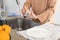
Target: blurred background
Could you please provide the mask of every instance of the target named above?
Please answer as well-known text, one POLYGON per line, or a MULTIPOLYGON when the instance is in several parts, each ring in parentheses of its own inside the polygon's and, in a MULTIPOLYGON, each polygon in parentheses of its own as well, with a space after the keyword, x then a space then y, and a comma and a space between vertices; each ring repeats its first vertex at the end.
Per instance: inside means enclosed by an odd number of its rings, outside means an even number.
MULTIPOLYGON (((19 4, 17 4, 16 0, 0 0, 0 8, 1 6, 0 11, 1 9, 2 7, 3 11, 4 9, 6 13, 9 14, 13 13, 17 15, 20 15, 22 17, 23 16, 21 10, 22 9, 24 4, 26 0, 18 0, 19 2, 19 4)), ((54 20, 55 24, 56 24, 60 25, 60 0, 57 0, 56 10, 54 16, 54 20)), ((13 35, 12 38, 12 40, 17 40, 18 39, 23 40, 25 40, 25 38, 21 36, 17 36, 16 33, 17 32, 14 28, 14 30, 12 30, 11 35, 13 35), (16 39, 15 39, 15 38, 16 38, 16 39)), ((13 27, 16 27, 17 29, 18 23, 17 19, 15 19, 13 20, 8 21, 8 25, 9 24, 13 27), (13 25, 14 25, 15 26, 13 26, 13 25)), ((0 13, 1 13, 2 12, 0 12, 0 13)), ((0 21, 0 23, 1 23, 1 22, 0 21)))
POLYGON ((54 19, 55 17, 54 21, 55 19, 55 23, 60 24, 60 0, 57 0, 57 2, 56 11, 54 17, 55 15, 54 19))

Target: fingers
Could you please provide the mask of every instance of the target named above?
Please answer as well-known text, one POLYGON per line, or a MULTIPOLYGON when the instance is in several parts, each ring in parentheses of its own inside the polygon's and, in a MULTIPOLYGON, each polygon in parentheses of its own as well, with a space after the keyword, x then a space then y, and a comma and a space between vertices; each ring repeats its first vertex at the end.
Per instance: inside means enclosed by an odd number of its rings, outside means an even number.
POLYGON ((27 17, 30 19, 35 19, 33 15, 32 14, 27 17))
POLYGON ((28 13, 31 14, 26 18, 28 19, 37 19, 37 16, 35 15, 33 11, 28 13))
POLYGON ((23 17, 25 15, 26 11, 26 9, 24 7, 22 10, 23 17))
POLYGON ((37 19, 37 16, 35 15, 33 11, 32 10, 32 14, 35 19, 37 19))

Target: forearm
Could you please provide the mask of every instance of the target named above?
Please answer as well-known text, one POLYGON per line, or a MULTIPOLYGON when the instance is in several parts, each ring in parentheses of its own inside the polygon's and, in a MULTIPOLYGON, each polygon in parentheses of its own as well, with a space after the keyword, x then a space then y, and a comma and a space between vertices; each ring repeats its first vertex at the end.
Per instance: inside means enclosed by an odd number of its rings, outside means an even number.
POLYGON ((41 13, 39 14, 41 15, 37 15, 37 17, 40 21, 42 23, 46 21, 50 20, 51 17, 54 13, 55 12, 56 0, 49 0, 48 3, 47 9, 41 13))
POLYGON ((37 15, 37 18, 42 22, 43 22, 50 19, 50 18, 54 13, 52 10, 48 9, 39 15, 37 15))

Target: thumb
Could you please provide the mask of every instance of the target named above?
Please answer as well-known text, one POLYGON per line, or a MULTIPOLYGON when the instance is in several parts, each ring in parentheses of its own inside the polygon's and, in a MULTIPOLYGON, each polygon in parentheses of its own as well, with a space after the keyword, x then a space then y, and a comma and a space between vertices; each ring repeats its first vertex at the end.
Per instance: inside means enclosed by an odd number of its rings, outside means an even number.
POLYGON ((22 10, 22 14, 25 15, 26 11, 26 9, 24 7, 22 10))
POLYGON ((32 10, 32 14, 36 19, 37 17, 32 10))

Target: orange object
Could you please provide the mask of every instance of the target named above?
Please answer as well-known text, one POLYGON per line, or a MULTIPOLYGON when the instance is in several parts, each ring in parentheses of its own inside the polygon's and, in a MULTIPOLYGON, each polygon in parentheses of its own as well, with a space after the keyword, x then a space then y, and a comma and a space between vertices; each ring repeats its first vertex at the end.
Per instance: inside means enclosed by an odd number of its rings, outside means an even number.
POLYGON ((2 28, 5 29, 5 32, 10 33, 11 31, 11 27, 10 26, 5 24, 6 25, 2 25, 2 28))
POLYGON ((3 25, 1 26, 0 27, 0 40, 10 40, 10 36, 11 28, 9 25, 3 25))
POLYGON ((0 30, 1 32, 2 28, 0 25, 0 30))

